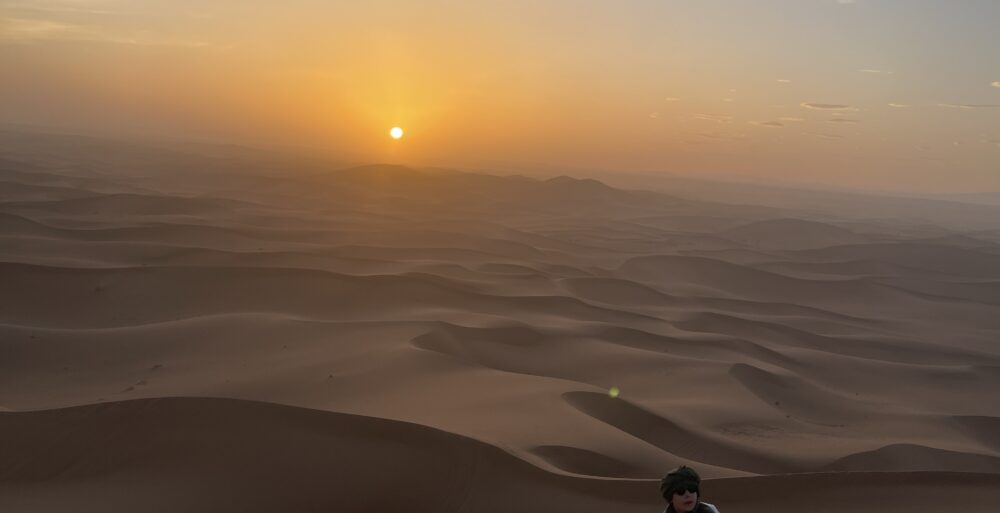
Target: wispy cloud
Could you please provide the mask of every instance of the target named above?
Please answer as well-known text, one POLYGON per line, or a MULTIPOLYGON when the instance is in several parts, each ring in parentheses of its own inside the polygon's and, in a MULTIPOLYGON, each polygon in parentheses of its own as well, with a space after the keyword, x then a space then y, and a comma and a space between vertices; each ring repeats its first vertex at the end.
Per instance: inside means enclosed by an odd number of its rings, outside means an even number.
POLYGON ((715 122, 718 123, 731 123, 734 117, 730 116, 720 115, 698 114, 695 114, 694 117, 696 119, 715 122))
POLYGON ((1000 88, 1000 81, 995 81, 990 84, 994 87, 999 88, 1000 88))
POLYGON ((697 136, 711 139, 728 140, 738 140, 745 139, 747 135, 740 133, 698 133, 697 136))
POLYGON ((943 107, 950 108, 967 110, 982 109, 989 109, 1000 108, 1000 104, 938 104, 938 106, 943 107))
POLYGON ((71 34, 75 32, 79 32, 80 27, 64 23, 57 22, 49 20, 0 17, 0 40, 22 40, 45 39, 60 35, 71 34))
POLYGON ((899 108, 907 108, 911 106, 907 104, 890 103, 886 105, 890 106, 888 107, 899 108))
POLYGON ((844 135, 834 134, 823 133, 811 132, 804 132, 804 134, 816 137, 827 139, 844 139, 844 135))
POLYGON ((749 123, 761 127, 774 128, 782 128, 786 125, 776 121, 769 121, 763 122, 753 121, 749 123))
POLYGON ((833 118, 826 121, 833 123, 854 124, 860 123, 860 120, 855 119, 841 118, 833 118))
POLYGON ((849 105, 837 104, 811 103, 801 103, 800 106, 808 109, 817 110, 847 111, 856 110, 855 108, 849 105))
POLYGON ((659 117, 659 113, 657 112, 652 112, 648 114, 648 117, 652 119, 655 119, 659 117))
POLYGON ((801 122, 805 121, 805 119, 796 117, 783 117, 779 118, 780 121, 791 122, 801 122))
MULTIPOLYGON (((64 14, 80 14, 103 15, 114 15, 119 13, 115 11, 82 6, 82 7, 67 5, 38 5, 26 3, 18 3, 12 2, 3 4, 4 8, 10 11, 19 11, 64 14)), ((80 4, 86 5, 89 2, 80 2, 80 4)))
POLYGON ((791 80, 787 79, 776 79, 776 82, 785 84, 790 83, 791 83, 791 80))
POLYGON ((84 25, 42 18, 0 17, 0 43, 30 43, 50 41, 92 42, 97 43, 145 46, 161 46, 195 48, 209 46, 205 42, 156 37, 148 34, 136 35, 125 32, 109 30, 103 27, 84 25))

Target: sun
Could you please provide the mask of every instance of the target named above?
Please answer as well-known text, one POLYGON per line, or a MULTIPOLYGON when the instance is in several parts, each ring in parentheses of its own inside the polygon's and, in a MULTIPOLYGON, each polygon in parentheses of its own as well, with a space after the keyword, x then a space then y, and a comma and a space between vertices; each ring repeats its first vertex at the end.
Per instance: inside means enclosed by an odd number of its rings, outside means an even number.
POLYGON ((398 127, 392 127, 389 132, 390 136, 394 139, 399 139, 403 136, 403 132, 402 128, 398 127))

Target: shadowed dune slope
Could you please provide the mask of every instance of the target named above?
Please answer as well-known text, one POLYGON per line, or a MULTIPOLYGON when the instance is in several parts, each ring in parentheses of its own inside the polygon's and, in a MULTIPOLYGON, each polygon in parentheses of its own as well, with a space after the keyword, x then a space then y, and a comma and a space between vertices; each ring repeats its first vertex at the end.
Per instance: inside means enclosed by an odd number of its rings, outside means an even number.
POLYGON ((792 249, 812 249, 840 245, 864 243, 869 241, 868 237, 855 233, 850 230, 829 224, 807 220, 786 218, 760 221, 725 230, 719 234, 734 241, 741 242, 755 248, 792 249))
POLYGON ((587 480, 549 473, 485 443, 418 425, 375 418, 229 399, 159 398, 22 413, 0 413, 0 438, 20 441, 0 452, 0 509, 7 511, 235 511, 552 511, 567 508, 577 511, 600 511, 615 507, 638 512, 656 506, 655 488, 640 482, 587 480))
POLYGON ((854 260, 874 260, 905 267, 961 276, 1000 278, 1000 256, 982 251, 944 245, 897 242, 847 245, 825 248, 788 252, 789 256, 796 260, 818 262, 838 262, 854 260))
POLYGON ((906 297, 876 283, 854 279, 842 279, 812 280, 795 278, 709 258, 666 255, 631 258, 616 271, 622 276, 632 280, 655 285, 668 293, 697 293, 703 295, 722 297, 735 297, 767 301, 813 304, 840 303, 849 297, 854 305, 864 306, 905 300, 906 297))
MULTIPOLYGON (((227 512, 428 511, 445 512, 656 511, 660 506, 657 481, 586 478, 547 472, 488 444, 414 424, 271 404, 224 399, 160 398, 21 413, 0 413, 0 439, 20 441, 0 451, 0 509, 28 513, 58 511, 227 512)), ((931 473, 855 473, 847 474, 813 474, 708 480, 702 486, 707 498, 725 511, 760 513, 774 510, 777 496, 783 508, 821 513, 908 511, 940 501, 965 513, 991 513, 1000 499, 1000 475, 931 473)), ((539 451, 564 460, 595 460, 593 455, 544 448, 539 451)))
POLYGON ((219 214, 233 208, 252 206, 238 201, 213 198, 197 198, 170 196, 125 194, 105 194, 105 195, 63 199, 52 201, 41 201, 6 204, 6 208, 21 210, 36 210, 67 215, 84 215, 107 214, 129 216, 154 215, 204 215, 219 214))
POLYGON ((572 318, 623 322, 641 320, 639 315, 591 306, 574 298, 559 296, 537 296, 515 297, 487 295, 477 292, 475 286, 434 275, 415 273, 392 275, 355 276, 305 269, 218 267, 149 267, 106 269, 85 269, 0 263, 0 278, 6 285, 0 292, 0 319, 6 322, 68 327, 105 327, 137 324, 240 311, 279 312, 330 319, 343 318, 406 318, 408 314, 433 305, 446 306, 453 310, 521 312, 538 312, 572 318))
POLYGON ((720 440, 716 440, 696 430, 685 428, 672 421, 624 400, 614 399, 606 395, 592 392, 569 392, 562 396, 572 406, 585 413, 666 451, 694 461, 761 474, 801 471, 806 469, 795 463, 720 440))
POLYGON ((685 461, 710 478, 705 494, 726 513, 775 511, 922 511, 939 501, 963 513, 997 511, 1000 499, 1000 254, 1000 208, 929 202, 880 210, 892 198, 843 195, 828 212, 802 198, 790 205, 737 202, 611 187, 591 179, 507 176, 385 165, 345 168, 343 163, 269 157, 235 148, 185 153, 58 138, 13 139, 0 134, 0 511, 659 511, 656 482, 645 480, 685 461))
POLYGON ((844 457, 829 465, 827 470, 850 471, 898 471, 903 468, 908 471, 917 470, 955 470, 992 473, 1000 473, 1000 457, 945 450, 909 444, 893 444, 878 449, 844 457))
POLYGON ((636 478, 650 475, 652 472, 634 465, 594 451, 570 446, 559 446, 549 445, 534 447, 531 452, 557 468, 572 473, 587 476, 603 476, 636 478))

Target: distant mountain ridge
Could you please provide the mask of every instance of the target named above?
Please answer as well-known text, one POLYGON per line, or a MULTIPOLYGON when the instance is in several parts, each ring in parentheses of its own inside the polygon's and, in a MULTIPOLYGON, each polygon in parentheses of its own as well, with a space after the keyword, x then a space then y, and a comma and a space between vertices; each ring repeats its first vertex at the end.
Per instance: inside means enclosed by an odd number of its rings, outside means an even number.
POLYGON ((413 168, 397 165, 365 165, 311 175, 304 180, 317 186, 314 192, 321 192, 342 200, 367 201, 396 199, 399 205, 437 205, 478 210, 505 211, 509 213, 564 211, 568 214, 609 213, 629 214, 654 210, 669 213, 685 201, 665 194, 617 189, 597 180, 561 176, 544 180, 517 175, 502 176, 451 170, 413 168))

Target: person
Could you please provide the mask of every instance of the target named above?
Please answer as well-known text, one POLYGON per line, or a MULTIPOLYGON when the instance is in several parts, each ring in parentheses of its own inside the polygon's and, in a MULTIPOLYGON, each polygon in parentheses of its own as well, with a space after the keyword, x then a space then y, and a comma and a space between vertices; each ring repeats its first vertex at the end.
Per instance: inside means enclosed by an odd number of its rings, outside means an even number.
POLYGON ((660 487, 661 493, 667 504, 664 513, 719 513, 718 509, 713 505, 701 501, 700 486, 700 476, 691 468, 684 465, 669 472, 661 481, 660 487))

